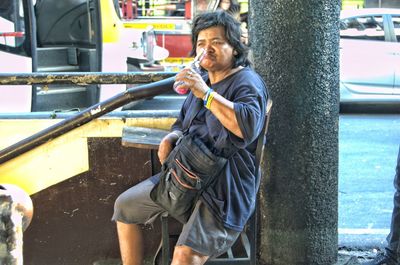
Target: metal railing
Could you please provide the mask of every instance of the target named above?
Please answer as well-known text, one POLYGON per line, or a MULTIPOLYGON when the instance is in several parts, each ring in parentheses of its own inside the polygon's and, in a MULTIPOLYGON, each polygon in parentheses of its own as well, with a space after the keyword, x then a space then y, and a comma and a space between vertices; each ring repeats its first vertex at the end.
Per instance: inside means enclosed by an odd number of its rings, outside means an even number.
POLYGON ((42 72, 44 73, 26 73, 8 74, 0 73, 0 85, 50 85, 55 84, 62 85, 71 84, 78 85, 101 84, 145 84, 162 80, 175 75, 177 73, 169 72, 140 72, 118 73, 90 72, 66 72, 48 73, 42 72))
POLYGON ((64 134, 76 128, 89 122, 94 119, 114 110, 132 101, 149 98, 153 97, 171 90, 174 80, 175 73, 168 73, 164 72, 156 73, 137 72, 125 73, 103 73, 95 72, 81 73, 83 72, 75 73, 50 73, 6 74, 0 74, 0 85, 39 85, 62 84, 74 84, 78 85, 99 84, 144 84, 126 90, 102 102, 96 104, 37 133, 18 142, 0 151, 0 164, 8 161, 46 142, 64 134))

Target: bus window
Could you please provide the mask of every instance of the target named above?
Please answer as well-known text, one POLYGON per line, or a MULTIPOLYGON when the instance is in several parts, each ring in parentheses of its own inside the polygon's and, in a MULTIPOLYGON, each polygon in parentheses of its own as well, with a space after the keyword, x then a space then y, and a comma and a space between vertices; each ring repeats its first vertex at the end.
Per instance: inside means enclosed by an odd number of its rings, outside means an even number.
POLYGON ((27 51, 24 49, 23 45, 25 38, 25 29, 23 7, 21 1, 3 0, 0 3, 0 49, 5 51, 21 55, 28 55, 27 51))
POLYGON ((178 17, 185 17, 185 4, 188 0, 136 0, 137 8, 136 6, 137 13, 137 17, 141 18, 150 17, 154 18, 155 17, 171 17, 169 16, 178 17))
POLYGON ((196 14, 204 12, 208 10, 211 2, 217 2, 214 0, 119 0, 120 8, 121 8, 122 18, 127 20, 134 19, 159 18, 183 18, 190 19, 196 14))
MULTIPOLYGON (((5 73, 30 73, 32 70, 32 61, 30 57, 31 53, 30 48, 30 41, 29 34, 25 34, 25 30, 29 33, 29 26, 25 25, 25 18, 22 0, 0 0, 0 72, 5 73)), ((25 85, 21 86, 1 86, 0 108, 0 112, 29 112, 31 109, 32 91, 31 86, 25 85)))

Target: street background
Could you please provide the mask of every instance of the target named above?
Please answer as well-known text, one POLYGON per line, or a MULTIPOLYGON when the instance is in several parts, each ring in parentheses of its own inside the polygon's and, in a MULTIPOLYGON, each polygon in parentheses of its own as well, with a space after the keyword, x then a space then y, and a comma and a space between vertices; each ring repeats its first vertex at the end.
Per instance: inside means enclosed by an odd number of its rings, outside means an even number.
POLYGON ((364 249, 381 248, 385 245, 385 239, 389 231, 393 202, 394 187, 393 182, 400 141, 400 115, 396 114, 341 114, 339 126, 339 240, 339 246, 364 249))

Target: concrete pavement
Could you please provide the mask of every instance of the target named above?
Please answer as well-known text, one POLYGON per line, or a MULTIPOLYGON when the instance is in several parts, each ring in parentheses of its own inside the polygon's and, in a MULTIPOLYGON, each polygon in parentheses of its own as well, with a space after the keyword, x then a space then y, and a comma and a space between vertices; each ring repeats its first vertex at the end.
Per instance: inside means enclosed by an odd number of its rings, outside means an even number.
POLYGON ((340 247, 338 251, 338 260, 336 264, 334 265, 351 265, 364 264, 362 263, 372 259, 376 256, 378 252, 383 251, 383 249, 364 249, 354 248, 340 247))
MULTIPOLYGON (((373 258, 374 258, 377 253, 377 250, 371 249, 349 249, 343 247, 338 250, 338 261, 334 264, 332 265, 359 265, 373 258)), ((112 260, 105 260, 94 262, 93 265, 122 265, 121 261, 119 260, 114 259, 112 260)), ((148 263, 144 265, 153 265, 148 263)), ((258 264, 261 265, 263 264, 258 264)))

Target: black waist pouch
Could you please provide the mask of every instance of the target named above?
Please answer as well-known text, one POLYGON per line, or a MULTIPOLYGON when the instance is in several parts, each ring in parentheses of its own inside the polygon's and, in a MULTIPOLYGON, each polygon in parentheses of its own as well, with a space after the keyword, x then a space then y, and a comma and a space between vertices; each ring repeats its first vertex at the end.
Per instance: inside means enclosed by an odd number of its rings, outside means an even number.
POLYGON ((155 185, 150 194, 151 199, 166 210, 172 216, 182 223, 187 222, 199 197, 206 187, 210 185, 227 163, 227 159, 223 157, 213 154, 203 142, 199 139, 190 135, 184 135, 178 141, 176 146, 171 152, 162 166, 159 183, 155 185))

